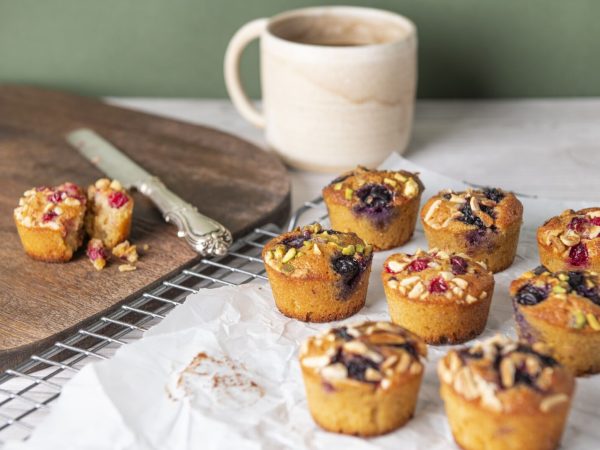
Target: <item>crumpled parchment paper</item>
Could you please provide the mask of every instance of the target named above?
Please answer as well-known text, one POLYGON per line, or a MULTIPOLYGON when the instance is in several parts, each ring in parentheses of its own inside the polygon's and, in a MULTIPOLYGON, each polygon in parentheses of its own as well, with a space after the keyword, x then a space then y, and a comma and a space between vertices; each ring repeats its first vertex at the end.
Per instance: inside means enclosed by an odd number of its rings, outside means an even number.
MULTIPOLYGON (((120 349, 112 359, 88 365, 67 384, 51 412, 26 443, 8 443, 7 449, 245 449, 399 449, 438 449, 455 448, 445 416, 435 369, 437 361, 448 350, 447 346, 431 347, 415 416, 406 426, 385 436, 368 439, 332 434, 319 429, 309 416, 297 356, 299 345, 308 336, 336 324, 307 324, 286 318, 275 309, 268 283, 205 290, 189 296, 186 302, 138 341, 120 349)), ((512 279, 538 264, 534 234, 536 227, 549 217, 567 208, 576 209, 590 205, 576 201, 570 202, 523 198, 525 216, 517 257, 512 267, 496 276, 496 285, 488 324, 481 339, 499 332, 515 336, 508 286, 512 279)), ((562 445, 566 449, 596 448, 600 439, 600 380, 599 376, 578 379, 575 399, 562 445)), ((390 252, 375 255, 366 308, 343 323, 388 319, 387 308, 380 279, 381 265, 390 252)), ((383 166, 419 171, 426 188, 423 200, 446 186, 461 190, 465 184, 420 168, 394 154, 383 166)), ((427 247, 422 231, 418 228, 413 239, 399 250, 405 252, 427 247)))

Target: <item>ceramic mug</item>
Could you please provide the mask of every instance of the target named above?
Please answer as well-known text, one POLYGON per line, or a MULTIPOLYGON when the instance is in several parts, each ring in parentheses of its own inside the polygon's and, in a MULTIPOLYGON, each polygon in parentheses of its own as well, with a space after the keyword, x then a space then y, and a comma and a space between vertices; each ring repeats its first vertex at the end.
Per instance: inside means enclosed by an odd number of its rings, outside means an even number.
POLYGON ((403 152, 410 138, 416 86, 416 28, 410 20, 391 12, 369 8, 340 6, 305 8, 282 13, 269 19, 264 18, 251 21, 238 30, 229 43, 224 62, 225 81, 231 99, 242 116, 257 127, 265 129, 267 143, 291 166, 311 170, 335 172, 352 168, 359 164, 374 168, 393 151, 403 152), (240 79, 239 62, 244 48, 255 38, 260 38, 261 80, 263 99, 262 112, 255 108, 243 89, 240 79))

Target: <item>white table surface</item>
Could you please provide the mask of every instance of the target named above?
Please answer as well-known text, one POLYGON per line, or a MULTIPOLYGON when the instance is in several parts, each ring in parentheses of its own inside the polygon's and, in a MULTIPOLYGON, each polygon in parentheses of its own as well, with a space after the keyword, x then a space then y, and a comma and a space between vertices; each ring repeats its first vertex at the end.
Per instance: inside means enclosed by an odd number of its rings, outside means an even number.
MULTIPOLYGON (((422 166, 455 178, 481 184, 492 185, 519 192, 553 198, 591 200, 597 199, 600 204, 600 177, 596 175, 600 169, 600 99, 567 99, 557 100, 463 101, 422 101, 418 103, 412 143, 404 156, 422 166)), ((238 135, 264 147, 262 133, 244 121, 227 100, 124 99, 109 98, 112 103, 194 123, 207 125, 238 135)), ((319 195, 321 187, 334 176, 290 170, 292 185, 292 209, 319 195)), ((4 439, 17 438, 24 432, 22 428, 12 427, 0 437, 0 448, 4 439)), ((35 427, 45 415, 45 409, 27 418, 28 427, 35 427)), ((23 387, 23 380, 15 379, 3 387, 15 391, 23 387)), ((73 374, 69 372, 64 372, 52 380, 62 386, 73 374)), ((134 331, 123 340, 130 342, 140 338, 142 334, 134 331)), ((108 357, 117 349, 118 345, 109 345, 102 352, 108 357)), ((40 395, 45 399, 51 390, 40 386, 40 395)))
MULTIPOLYGON (((474 183, 497 186, 505 189, 552 198, 592 200, 599 199, 600 177, 596 175, 600 169, 600 99, 543 99, 539 100, 465 101, 418 101, 412 141, 404 156, 416 163, 449 176, 474 183)), ((264 147, 265 143, 262 132, 245 121, 228 100, 147 99, 111 98, 112 103, 194 123, 208 125, 238 135, 264 147)), ((292 185, 292 209, 319 195, 320 188, 334 176, 290 170, 292 185)))

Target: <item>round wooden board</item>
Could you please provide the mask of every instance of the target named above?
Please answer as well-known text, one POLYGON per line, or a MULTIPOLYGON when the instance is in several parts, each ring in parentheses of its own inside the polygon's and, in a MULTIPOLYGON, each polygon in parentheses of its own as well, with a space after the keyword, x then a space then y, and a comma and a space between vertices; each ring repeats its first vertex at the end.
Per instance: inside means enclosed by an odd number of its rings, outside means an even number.
POLYGON ((29 87, 0 85, 0 255, 0 368, 11 367, 85 323, 138 294, 143 288, 165 278, 198 257, 176 234, 175 229, 165 223, 153 205, 138 193, 133 194, 136 202, 131 240, 140 247, 149 244, 149 250, 141 257, 138 271, 119 273, 115 263, 101 272, 96 272, 81 250, 68 264, 49 264, 33 261, 23 253, 11 214, 23 192, 33 186, 59 184, 67 180, 85 186, 104 175, 65 142, 64 135, 77 127, 88 127, 102 135, 150 172, 160 177, 169 188, 207 215, 225 224, 237 238, 259 225, 271 222, 283 224, 289 215, 290 201, 290 183, 285 168, 276 157, 239 138, 216 130, 111 106, 94 99, 29 87))

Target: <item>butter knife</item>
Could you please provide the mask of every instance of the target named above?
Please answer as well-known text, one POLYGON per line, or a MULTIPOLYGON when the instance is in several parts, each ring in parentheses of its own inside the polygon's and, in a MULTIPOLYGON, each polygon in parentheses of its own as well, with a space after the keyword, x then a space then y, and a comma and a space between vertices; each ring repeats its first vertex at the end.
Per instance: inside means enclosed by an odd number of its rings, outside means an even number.
POLYGON ((86 158, 112 179, 116 179, 127 188, 134 188, 149 198, 161 212, 166 222, 175 224, 178 229, 178 236, 185 239, 197 253, 204 256, 224 255, 232 242, 232 236, 229 230, 216 221, 202 214, 192 205, 186 202, 168 189, 158 177, 153 176, 92 130, 83 128, 69 133, 66 137, 68 142, 74 147, 86 158))

